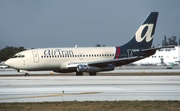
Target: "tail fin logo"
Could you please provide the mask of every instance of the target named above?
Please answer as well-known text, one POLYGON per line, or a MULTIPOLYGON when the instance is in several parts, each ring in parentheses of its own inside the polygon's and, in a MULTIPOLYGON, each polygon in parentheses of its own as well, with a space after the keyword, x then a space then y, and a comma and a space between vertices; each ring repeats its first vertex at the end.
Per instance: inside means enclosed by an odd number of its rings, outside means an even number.
POLYGON ((142 42, 145 38, 147 43, 148 42, 149 42, 153 39, 154 35, 152 35, 153 28, 154 24, 144 24, 142 25, 141 25, 139 29, 137 31, 135 35, 135 38, 137 42, 142 42))

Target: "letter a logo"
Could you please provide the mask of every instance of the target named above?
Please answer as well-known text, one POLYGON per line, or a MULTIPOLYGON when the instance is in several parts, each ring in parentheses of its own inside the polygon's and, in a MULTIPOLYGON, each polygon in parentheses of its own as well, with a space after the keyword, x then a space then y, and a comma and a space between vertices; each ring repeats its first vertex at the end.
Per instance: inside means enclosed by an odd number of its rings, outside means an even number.
POLYGON ((151 24, 144 24, 141 26, 140 27, 137 31, 135 35, 135 38, 137 42, 142 42, 145 38, 146 40, 146 42, 150 42, 152 39, 154 35, 152 35, 153 27, 155 25, 151 24))

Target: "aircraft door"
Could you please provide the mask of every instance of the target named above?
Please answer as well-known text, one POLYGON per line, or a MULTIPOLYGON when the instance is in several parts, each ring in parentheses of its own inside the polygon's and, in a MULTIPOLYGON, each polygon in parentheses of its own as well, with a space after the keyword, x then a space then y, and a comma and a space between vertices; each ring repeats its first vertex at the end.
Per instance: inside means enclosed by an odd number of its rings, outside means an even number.
POLYGON ((133 57, 133 51, 131 49, 127 49, 128 58, 129 57, 133 57))
POLYGON ((38 63, 39 61, 39 56, 37 51, 32 51, 33 55, 33 59, 34 63, 38 63))

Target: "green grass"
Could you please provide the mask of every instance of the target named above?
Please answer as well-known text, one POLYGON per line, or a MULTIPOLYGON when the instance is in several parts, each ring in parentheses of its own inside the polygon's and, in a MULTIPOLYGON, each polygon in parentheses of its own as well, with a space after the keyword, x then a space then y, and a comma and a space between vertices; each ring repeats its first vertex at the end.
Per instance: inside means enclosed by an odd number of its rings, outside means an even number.
POLYGON ((180 111, 180 101, 86 101, 82 102, 74 101, 70 101, 68 102, 46 102, 28 103, 1 103, 0 106, 0 111, 180 111))

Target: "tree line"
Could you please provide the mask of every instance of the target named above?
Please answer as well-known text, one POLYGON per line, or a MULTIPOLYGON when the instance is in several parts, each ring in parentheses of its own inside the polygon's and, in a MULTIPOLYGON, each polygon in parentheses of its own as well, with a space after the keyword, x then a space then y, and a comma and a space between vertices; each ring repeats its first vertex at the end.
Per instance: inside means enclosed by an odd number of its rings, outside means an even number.
POLYGON ((24 50, 27 50, 23 47, 18 47, 6 46, 6 47, 0 50, 0 59, 1 61, 5 61, 10 58, 14 56, 14 54, 15 54, 24 50))
POLYGON ((180 45, 180 37, 178 41, 177 42, 177 37, 175 36, 171 36, 173 37, 168 38, 165 36, 164 35, 164 40, 162 40, 162 46, 173 45, 177 46, 180 45))

